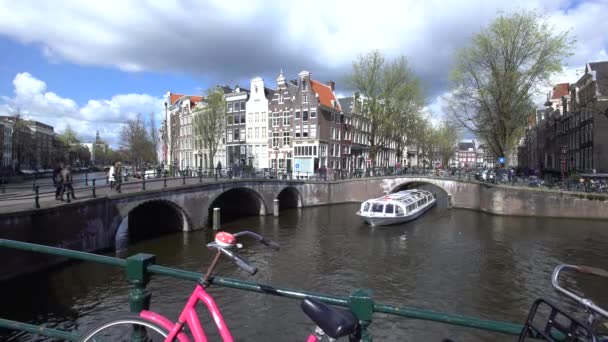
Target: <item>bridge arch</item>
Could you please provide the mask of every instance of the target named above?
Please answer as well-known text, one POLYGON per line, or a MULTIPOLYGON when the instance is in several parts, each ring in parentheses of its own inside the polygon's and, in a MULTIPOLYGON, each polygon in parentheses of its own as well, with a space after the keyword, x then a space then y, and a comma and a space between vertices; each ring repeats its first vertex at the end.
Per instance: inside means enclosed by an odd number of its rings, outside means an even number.
POLYGON ((190 230, 192 226, 191 220, 186 212, 177 204, 171 201, 160 199, 156 199, 143 202, 134 207, 124 216, 117 229, 115 236, 116 249, 119 250, 125 248, 129 245, 142 240, 156 237, 165 234, 173 232, 190 230))
POLYGON ((400 191, 412 189, 421 189, 429 191, 432 193, 436 194, 437 200, 437 207, 442 208, 447 208, 451 207, 451 194, 445 189, 441 186, 433 182, 420 180, 414 180, 410 181, 404 182, 393 187, 388 193, 394 193, 400 191))
POLYGON ((299 191, 295 188, 291 186, 287 186, 280 191, 276 197, 279 201, 279 212, 286 209, 297 208, 301 208, 303 205, 303 200, 301 195, 299 191))
POLYGON ((220 222, 223 223, 240 217, 251 216, 266 215, 268 211, 263 196, 253 189, 246 187, 237 187, 226 190, 217 196, 211 201, 207 211, 208 211, 208 218, 207 220, 208 226, 212 226, 213 212, 213 208, 220 208, 220 222))

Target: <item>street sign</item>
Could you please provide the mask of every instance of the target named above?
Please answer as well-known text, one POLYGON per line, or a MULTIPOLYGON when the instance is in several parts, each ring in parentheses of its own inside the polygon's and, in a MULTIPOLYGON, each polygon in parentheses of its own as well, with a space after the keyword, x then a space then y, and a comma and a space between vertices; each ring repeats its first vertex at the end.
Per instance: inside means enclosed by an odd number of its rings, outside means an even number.
POLYGON ((498 163, 503 164, 505 163, 506 159, 505 157, 499 157, 498 159, 498 163))

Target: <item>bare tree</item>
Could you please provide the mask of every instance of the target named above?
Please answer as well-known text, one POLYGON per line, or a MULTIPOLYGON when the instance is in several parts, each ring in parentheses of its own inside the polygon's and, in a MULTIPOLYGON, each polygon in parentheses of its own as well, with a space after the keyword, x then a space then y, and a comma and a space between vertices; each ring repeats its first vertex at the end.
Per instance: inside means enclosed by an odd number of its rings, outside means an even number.
POLYGON ((154 163, 156 151, 154 151, 153 144, 151 140, 150 135, 147 129, 146 124, 141 114, 138 114, 136 118, 131 120, 128 120, 123 127, 120 135, 121 139, 120 145, 122 149, 133 163, 135 165, 141 169, 147 164, 154 163))
POLYGON ((154 118, 154 113, 150 113, 149 119, 150 131, 150 135, 151 141, 154 151, 154 164, 158 164, 158 153, 159 139, 159 135, 156 126, 156 122, 154 118))
POLYGON ((360 93, 364 101, 363 109, 367 114, 370 120, 370 126, 368 140, 370 147, 370 158, 373 166, 378 152, 387 147, 394 137, 393 120, 397 110, 391 104, 394 98, 410 84, 413 78, 412 73, 408 66, 406 58, 402 56, 392 61, 386 61, 382 52, 374 50, 366 54, 359 56, 353 63, 351 73, 348 78, 348 82, 356 91, 360 93))
POLYGON ((225 129, 227 112, 227 105, 222 90, 217 88, 207 90, 204 102, 204 107, 195 110, 193 114, 193 123, 195 139, 200 141, 204 149, 208 150, 210 164, 212 165, 225 129))
POLYGON ((535 12, 521 12, 508 15, 502 14, 484 30, 474 37, 471 46, 463 48, 459 54, 456 66, 452 73, 453 90, 452 95, 446 99, 446 112, 461 126, 471 131, 484 140, 496 155, 505 156, 513 153, 517 142, 523 133, 527 123, 526 119, 534 110, 533 97, 540 91, 541 87, 549 85, 552 75, 561 71, 564 60, 571 54, 574 41, 567 32, 559 33, 535 12))

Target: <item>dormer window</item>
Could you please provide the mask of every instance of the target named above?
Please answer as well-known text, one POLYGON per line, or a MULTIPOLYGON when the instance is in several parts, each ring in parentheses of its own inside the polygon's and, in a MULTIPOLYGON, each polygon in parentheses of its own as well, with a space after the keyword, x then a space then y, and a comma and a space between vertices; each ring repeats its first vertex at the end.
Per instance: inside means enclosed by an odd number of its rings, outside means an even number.
POLYGON ((306 79, 302 80, 302 89, 303 91, 307 91, 308 89, 308 84, 306 80, 304 80, 306 79))

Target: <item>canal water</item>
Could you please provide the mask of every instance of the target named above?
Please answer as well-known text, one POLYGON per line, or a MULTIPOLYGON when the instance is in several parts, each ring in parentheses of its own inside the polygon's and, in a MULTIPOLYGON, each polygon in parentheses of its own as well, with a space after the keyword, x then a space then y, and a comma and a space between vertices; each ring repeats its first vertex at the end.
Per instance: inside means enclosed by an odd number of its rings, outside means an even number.
MULTIPOLYGON (((227 231, 252 230, 276 240, 283 248, 276 253, 258 245, 248 246, 241 251, 259 270, 257 275, 249 276, 227 261, 220 265, 218 274, 262 283, 346 296, 354 288, 372 289, 374 297, 379 302, 521 323, 534 299, 540 296, 555 300, 561 299, 551 288, 550 277, 555 266, 561 263, 584 264, 608 269, 608 230, 605 222, 594 221, 493 216, 473 211, 435 208, 416 221, 402 225, 372 228, 362 223, 355 215, 357 204, 347 204, 283 211, 280 217, 249 217, 225 224, 227 231)), ((0 285, 0 317, 30 322, 63 329, 83 329, 128 310, 127 296, 129 288, 122 271, 111 267, 85 263, 77 263, 0 285)), ((301 311, 297 301, 224 288, 210 288, 236 341, 302 341, 314 326, 301 311)), ((460 341, 514 341, 515 337, 429 322, 376 314, 371 329, 376 341, 439 341, 447 337, 460 341)), ((159 264, 195 271, 210 262, 213 253, 204 247, 211 238, 210 232, 199 231, 188 233, 177 233, 138 243, 128 248, 127 254, 146 252, 156 254, 159 264)), ((174 320, 193 287, 193 282, 155 276, 148 287, 153 292, 152 307, 174 320)), ((583 292, 601 304, 608 304, 607 281, 579 278, 566 282, 574 289, 583 292)), ((41 341, 41 337, 0 330, 0 341, 41 341)), ((220 340, 210 324, 209 315, 199 309, 203 325, 208 328, 211 340, 220 340)))

